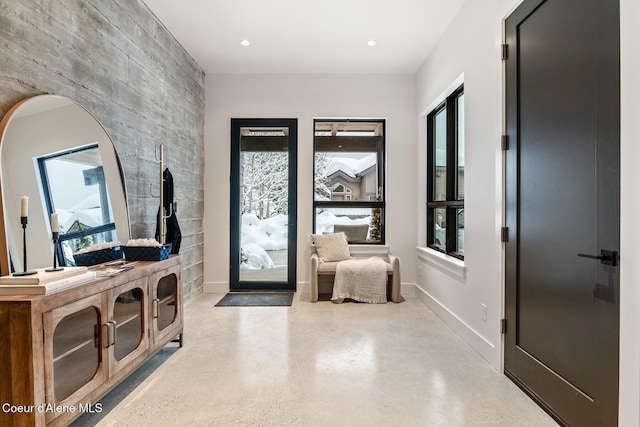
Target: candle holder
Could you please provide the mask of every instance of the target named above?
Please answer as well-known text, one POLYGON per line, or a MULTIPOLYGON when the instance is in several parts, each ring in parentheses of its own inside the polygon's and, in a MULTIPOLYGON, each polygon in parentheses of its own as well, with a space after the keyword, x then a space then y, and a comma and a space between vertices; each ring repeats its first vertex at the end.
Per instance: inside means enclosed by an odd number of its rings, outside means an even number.
POLYGON ((62 267, 58 267, 57 264, 58 244, 59 232, 52 232, 52 240, 54 245, 53 260, 53 267, 45 269, 46 272, 52 272, 61 271, 65 269, 62 267))
POLYGON ((23 264, 24 272, 18 272, 12 274, 15 276, 21 276, 32 275, 38 272, 34 270, 27 270, 27 253, 26 230, 28 221, 28 217, 24 216, 21 216, 21 222, 23 230, 23 264))

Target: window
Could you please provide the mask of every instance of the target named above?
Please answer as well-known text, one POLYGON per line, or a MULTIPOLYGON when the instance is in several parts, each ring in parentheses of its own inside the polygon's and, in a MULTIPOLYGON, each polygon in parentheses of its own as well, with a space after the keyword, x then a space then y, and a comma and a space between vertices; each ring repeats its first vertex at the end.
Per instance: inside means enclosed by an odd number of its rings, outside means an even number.
POLYGON ((337 229, 344 230, 350 243, 384 243, 384 120, 348 119, 314 119, 314 234, 333 233, 337 229))
POLYGON ((460 86, 427 116, 427 150, 428 154, 427 213, 427 245, 432 248, 464 260, 464 112, 464 95, 463 86, 460 86))
POLYGON ((97 243, 117 241, 116 230, 101 158, 97 143, 38 158, 38 162, 45 198, 49 212, 57 212, 59 217, 59 231, 59 243, 60 265, 75 265, 73 254, 79 250, 97 243))

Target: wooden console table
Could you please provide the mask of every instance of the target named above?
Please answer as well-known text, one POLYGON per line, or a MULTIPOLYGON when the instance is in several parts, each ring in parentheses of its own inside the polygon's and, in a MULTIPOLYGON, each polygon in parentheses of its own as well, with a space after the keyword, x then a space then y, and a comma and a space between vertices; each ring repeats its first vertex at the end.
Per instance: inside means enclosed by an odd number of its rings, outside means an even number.
POLYGON ((0 297, 0 416, 0 426, 50 426, 65 425, 85 412, 100 410, 98 400, 166 344, 176 338, 182 347, 183 309, 180 256, 172 256, 166 261, 152 262, 140 261, 132 269, 111 277, 99 277, 92 281, 48 295, 20 295, 0 297))

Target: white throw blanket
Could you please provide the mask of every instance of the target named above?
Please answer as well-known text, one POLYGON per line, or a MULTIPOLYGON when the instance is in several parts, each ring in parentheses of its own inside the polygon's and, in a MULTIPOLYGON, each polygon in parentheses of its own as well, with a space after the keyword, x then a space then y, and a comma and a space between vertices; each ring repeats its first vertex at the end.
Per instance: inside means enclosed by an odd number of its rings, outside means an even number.
POLYGON ((342 261, 337 264, 332 297, 332 302, 341 303, 346 298, 350 298, 357 301, 371 303, 387 303, 387 264, 381 257, 371 257, 367 259, 353 259, 342 261))

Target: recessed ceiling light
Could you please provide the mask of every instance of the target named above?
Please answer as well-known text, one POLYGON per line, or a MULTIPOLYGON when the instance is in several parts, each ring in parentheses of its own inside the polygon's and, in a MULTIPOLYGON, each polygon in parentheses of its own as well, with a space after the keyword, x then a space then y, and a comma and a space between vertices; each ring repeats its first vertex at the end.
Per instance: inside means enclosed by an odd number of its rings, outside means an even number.
POLYGON ((372 47, 376 45, 376 41, 372 39, 373 40, 369 40, 367 43, 368 46, 372 47))
POLYGON ((240 41, 240 44, 243 46, 249 46, 250 44, 250 42, 248 40, 244 39, 240 41))

